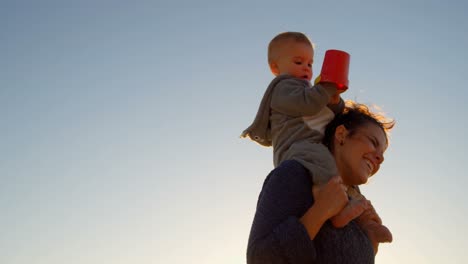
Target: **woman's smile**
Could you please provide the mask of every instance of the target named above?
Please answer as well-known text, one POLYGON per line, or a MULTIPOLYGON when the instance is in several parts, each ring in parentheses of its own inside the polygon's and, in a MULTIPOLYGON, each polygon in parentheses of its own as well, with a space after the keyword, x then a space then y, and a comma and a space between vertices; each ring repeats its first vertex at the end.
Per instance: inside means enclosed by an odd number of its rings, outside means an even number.
POLYGON ((371 160, 364 158, 364 160, 369 170, 369 176, 371 176, 373 174, 375 166, 374 164, 371 160))

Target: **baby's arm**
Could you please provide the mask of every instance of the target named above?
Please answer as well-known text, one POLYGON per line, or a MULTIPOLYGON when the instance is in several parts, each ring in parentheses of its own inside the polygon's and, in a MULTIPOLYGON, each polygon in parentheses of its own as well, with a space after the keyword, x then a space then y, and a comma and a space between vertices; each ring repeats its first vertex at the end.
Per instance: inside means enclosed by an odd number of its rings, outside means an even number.
POLYGON ((343 100, 340 95, 341 94, 335 94, 330 100, 328 106, 335 114, 335 115, 343 112, 345 105, 344 101, 343 100))
POLYGON ((312 116, 318 113, 329 104, 331 96, 333 96, 337 91, 335 84, 320 84, 310 87, 302 80, 292 78, 288 78, 281 81, 275 86, 271 96, 271 108, 288 116, 312 116))

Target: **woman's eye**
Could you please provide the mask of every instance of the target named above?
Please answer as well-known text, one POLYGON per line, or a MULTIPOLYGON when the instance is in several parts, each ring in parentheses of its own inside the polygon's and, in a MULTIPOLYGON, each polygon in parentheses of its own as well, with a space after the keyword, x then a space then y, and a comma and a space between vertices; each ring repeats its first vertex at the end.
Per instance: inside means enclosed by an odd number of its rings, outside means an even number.
POLYGON ((373 138, 366 136, 368 137, 366 137, 369 142, 375 147, 377 147, 377 143, 373 138))
POLYGON ((300 65, 303 63, 299 61, 296 61, 295 64, 300 65))

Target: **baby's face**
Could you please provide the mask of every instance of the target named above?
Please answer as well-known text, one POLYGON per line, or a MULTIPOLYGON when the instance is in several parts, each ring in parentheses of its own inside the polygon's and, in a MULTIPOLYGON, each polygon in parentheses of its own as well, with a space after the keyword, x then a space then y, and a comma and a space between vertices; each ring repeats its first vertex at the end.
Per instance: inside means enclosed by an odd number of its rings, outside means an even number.
POLYGON ((294 76, 294 77, 311 81, 313 73, 312 70, 312 66, 314 54, 313 48, 309 45, 301 42, 291 41, 281 49, 281 53, 279 54, 279 58, 276 63, 280 74, 288 74, 294 76))

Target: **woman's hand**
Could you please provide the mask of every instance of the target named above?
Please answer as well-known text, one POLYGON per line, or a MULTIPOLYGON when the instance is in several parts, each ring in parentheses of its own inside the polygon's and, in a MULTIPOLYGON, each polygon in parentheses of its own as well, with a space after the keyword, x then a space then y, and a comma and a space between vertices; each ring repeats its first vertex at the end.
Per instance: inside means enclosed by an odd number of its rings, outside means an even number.
POLYGON ((356 199, 351 199, 343 209, 336 215, 331 218, 330 219, 332 223, 332 225, 336 228, 341 228, 345 226, 354 219, 361 215, 366 210, 368 209, 370 205, 369 201, 364 199, 360 200, 356 199))
POLYGON ((312 190, 315 202, 315 205, 321 209, 325 214, 327 220, 332 217, 336 215, 345 207, 349 200, 346 192, 346 188, 343 184, 341 178, 338 176, 336 176, 331 179, 325 185, 319 186, 314 186, 312 190))
POLYGON ((340 177, 336 176, 331 179, 325 185, 313 187, 312 191, 314 198, 314 203, 300 219, 300 221, 306 229, 309 235, 310 239, 314 239, 324 222, 341 211, 348 202, 348 198, 346 192, 346 187, 343 185, 340 177))

